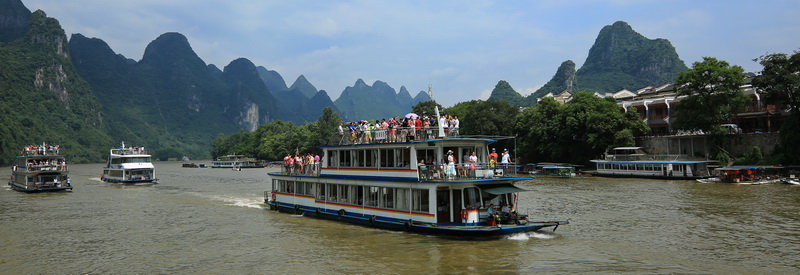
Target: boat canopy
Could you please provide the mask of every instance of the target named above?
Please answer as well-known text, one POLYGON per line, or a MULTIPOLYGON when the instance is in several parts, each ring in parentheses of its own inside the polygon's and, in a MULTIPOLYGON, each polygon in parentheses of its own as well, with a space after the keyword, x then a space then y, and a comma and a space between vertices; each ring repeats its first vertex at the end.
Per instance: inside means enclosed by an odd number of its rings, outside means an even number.
POLYGON ((498 195, 512 193, 527 191, 531 191, 525 189, 519 188, 510 184, 503 184, 499 185, 495 184, 476 184, 476 186, 482 190, 487 192, 493 195, 498 195))

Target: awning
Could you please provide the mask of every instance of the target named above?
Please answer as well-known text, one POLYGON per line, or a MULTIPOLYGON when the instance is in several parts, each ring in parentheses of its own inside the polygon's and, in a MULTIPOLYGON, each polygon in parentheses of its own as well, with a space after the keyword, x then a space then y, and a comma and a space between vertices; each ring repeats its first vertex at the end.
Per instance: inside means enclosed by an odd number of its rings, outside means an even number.
POLYGON ((482 190, 494 195, 499 195, 503 194, 520 192, 527 191, 531 191, 525 189, 519 188, 510 184, 502 184, 498 185, 490 184, 476 184, 476 186, 482 190))

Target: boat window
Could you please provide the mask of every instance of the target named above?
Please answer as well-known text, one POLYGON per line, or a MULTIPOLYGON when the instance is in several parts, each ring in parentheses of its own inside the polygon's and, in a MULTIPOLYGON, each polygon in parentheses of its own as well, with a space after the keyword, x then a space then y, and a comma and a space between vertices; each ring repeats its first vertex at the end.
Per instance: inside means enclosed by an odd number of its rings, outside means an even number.
POLYGON ((339 162, 339 151, 337 150, 330 150, 328 151, 327 152, 328 156, 328 160, 327 167, 340 167, 339 162))
POLYGON ((401 210, 408 210, 409 190, 409 189, 400 188, 396 190, 395 208, 401 210))
POLYGON ((124 158, 124 162, 127 163, 138 163, 147 162, 151 162, 151 158, 149 157, 130 157, 128 158, 124 158))
POLYGON ((399 151, 398 154, 399 157, 396 164, 396 167, 406 167, 406 168, 410 167, 411 162, 410 149, 395 149, 399 151))
POLYGON ((393 188, 392 188, 385 187, 381 188, 381 206, 385 208, 394 208, 394 202, 395 198, 394 193, 395 189, 393 188))
POLYGON ((463 193, 464 199, 464 204, 466 208, 475 209, 481 207, 481 203, 479 194, 480 194, 478 189, 474 187, 469 187, 471 188, 465 188, 463 193))
POLYGON ((111 164, 120 164, 122 163, 122 159, 120 158, 112 158, 111 160, 111 164))
POLYGON ((412 211, 426 212, 430 212, 429 203, 429 190, 425 189, 413 189, 412 192, 412 211))
POLYGON ((337 185, 338 193, 338 202, 344 203, 348 203, 348 186, 346 185, 337 185))
POLYGON ((336 185, 332 184, 326 184, 326 185, 328 188, 328 197, 327 201, 332 202, 336 202, 338 199, 338 189, 336 185))
POLYGON ((357 188, 357 205, 363 205, 364 199, 364 187, 362 186, 356 186, 357 188))
POLYGON ((346 203, 353 204, 359 204, 358 197, 357 199, 358 190, 358 186, 349 185, 347 187, 346 185, 347 191, 347 199, 346 203))
POLYGON ((380 152, 380 167, 394 167, 395 161, 395 149, 381 149, 380 152))
POLYGON ((420 159, 424 159, 426 164, 433 164, 436 158, 435 151, 434 149, 426 149, 422 150, 417 150, 417 154, 416 159, 417 157, 417 162, 418 164, 420 159))
POLYGON ((325 199, 326 194, 325 183, 317 183, 318 190, 317 196, 317 200, 324 201, 325 199))
POLYGON ((371 186, 366 188, 368 188, 368 194, 367 201, 365 205, 368 206, 377 207, 378 205, 379 193, 379 189, 380 188, 371 186))
POLYGON ((351 162, 352 158, 350 152, 348 151, 339 151, 339 167, 351 167, 351 162))

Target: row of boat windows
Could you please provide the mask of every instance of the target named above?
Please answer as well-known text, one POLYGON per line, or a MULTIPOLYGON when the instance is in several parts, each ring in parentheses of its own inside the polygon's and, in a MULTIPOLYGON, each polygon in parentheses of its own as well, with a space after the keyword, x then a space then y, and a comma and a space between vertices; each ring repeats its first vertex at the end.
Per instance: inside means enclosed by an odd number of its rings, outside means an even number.
POLYGON ((371 149, 349 150, 330 150, 328 157, 328 167, 376 167, 393 168, 400 167, 409 168, 411 164, 410 150, 398 148, 396 149, 371 149))
POLYGON ((147 163, 151 162, 151 157, 128 157, 124 158, 112 158, 111 160, 111 164, 133 163, 147 163))
MULTIPOLYGON (((601 163, 597 163, 597 169, 625 170, 638 171, 657 171, 670 170, 667 165, 661 164, 623 164, 601 163)), ((683 171, 685 165, 672 165, 672 171, 683 171)))
MULTIPOLYGON (((153 173, 152 169, 136 169, 134 170, 127 170, 126 173, 129 177, 132 176, 142 176, 151 177, 153 173)), ((105 175, 113 177, 123 177, 123 170, 104 170, 105 175)))
MULTIPOLYGON (((409 168, 420 161, 411 159, 411 150, 407 148, 395 148, 391 149, 376 149, 328 150, 328 167, 358 167, 371 168, 375 167, 388 168, 409 168)), ((423 159, 427 164, 440 163, 436 158, 436 150, 432 149, 421 149, 416 151, 416 158, 423 159)), ((477 147, 452 147, 451 150, 455 150, 456 154, 460 152, 476 152, 477 147)), ((455 162, 459 162, 458 155, 455 162)), ((446 162, 441 159, 442 163, 446 162)))
POLYGON ((295 181, 275 180, 275 191, 315 197, 319 201, 331 202, 336 203, 390 209, 428 213, 430 209, 429 194, 429 190, 425 189, 417 189, 385 187, 318 183, 295 181))

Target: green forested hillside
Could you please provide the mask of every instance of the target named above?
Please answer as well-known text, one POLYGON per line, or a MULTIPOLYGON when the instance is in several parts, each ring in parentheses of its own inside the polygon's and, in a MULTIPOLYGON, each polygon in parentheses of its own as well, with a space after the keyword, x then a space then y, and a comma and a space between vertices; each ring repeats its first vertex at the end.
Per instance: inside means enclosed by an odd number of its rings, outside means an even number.
POLYGON ((66 35, 56 19, 48 18, 43 11, 37 11, 32 14, 30 27, 24 36, 7 43, 0 43, 0 115, 0 164, 9 164, 25 145, 46 143, 59 144, 67 155, 70 162, 102 161, 105 149, 112 145, 113 141, 104 131, 105 117, 101 106, 93 94, 87 82, 78 76, 69 59, 66 35))

